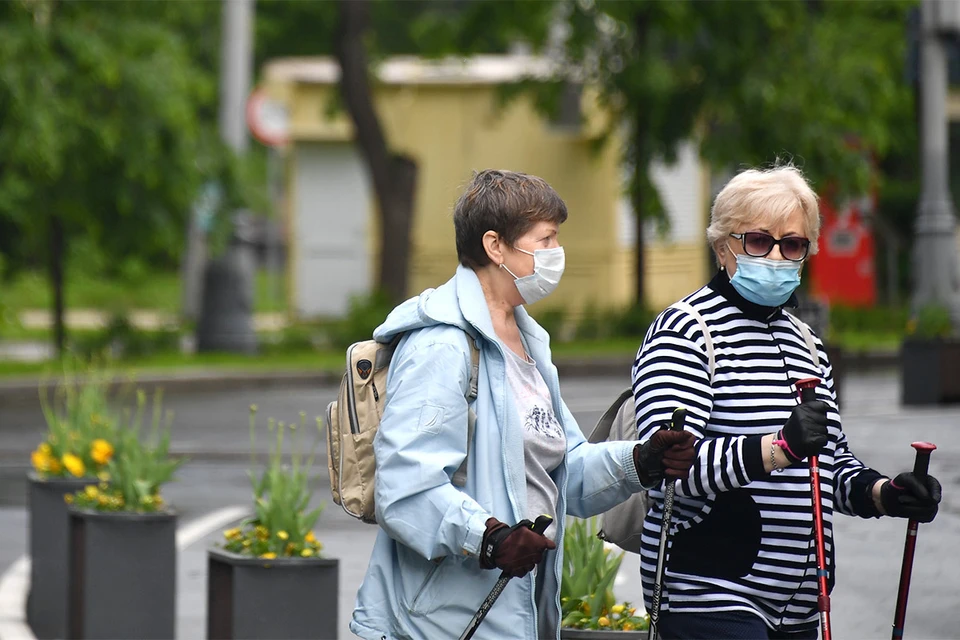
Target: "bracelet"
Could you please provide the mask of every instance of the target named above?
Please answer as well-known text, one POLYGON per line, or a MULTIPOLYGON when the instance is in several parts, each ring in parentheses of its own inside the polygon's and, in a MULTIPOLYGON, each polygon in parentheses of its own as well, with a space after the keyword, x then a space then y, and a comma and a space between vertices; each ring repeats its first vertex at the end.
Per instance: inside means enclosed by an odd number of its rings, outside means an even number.
POLYGON ((775 454, 776 442, 771 443, 770 455, 773 471, 781 473, 784 471, 784 468, 778 467, 776 460, 775 454))

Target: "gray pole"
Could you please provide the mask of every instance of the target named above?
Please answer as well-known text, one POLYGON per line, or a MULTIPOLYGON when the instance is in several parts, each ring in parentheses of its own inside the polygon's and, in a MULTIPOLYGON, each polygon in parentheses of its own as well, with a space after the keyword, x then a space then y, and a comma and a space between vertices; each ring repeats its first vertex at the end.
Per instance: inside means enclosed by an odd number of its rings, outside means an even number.
MULTIPOLYGON (((249 211, 233 211, 232 216, 233 227, 230 244, 225 254, 207 264, 202 285, 201 313, 197 328, 197 351, 255 352, 257 347, 254 318, 256 265, 249 211)), ((243 156, 247 149, 246 104, 250 91, 253 62, 253 26, 254 0, 223 0, 221 44, 220 95, 219 127, 222 140, 238 156, 243 156)))
POLYGON ((914 251, 914 281, 913 308, 915 312, 927 304, 940 304, 949 308, 955 327, 960 328, 960 272, 958 268, 955 234, 956 222, 949 184, 949 143, 946 107, 948 84, 947 53, 941 38, 937 0, 923 0, 921 7, 921 144, 922 188, 916 224, 916 235, 914 251))
POLYGON ((221 137, 236 153, 241 154, 246 151, 248 139, 245 118, 245 106, 250 90, 253 60, 253 24, 254 0, 224 0, 222 18, 221 65, 220 79, 221 91, 219 121, 221 137))

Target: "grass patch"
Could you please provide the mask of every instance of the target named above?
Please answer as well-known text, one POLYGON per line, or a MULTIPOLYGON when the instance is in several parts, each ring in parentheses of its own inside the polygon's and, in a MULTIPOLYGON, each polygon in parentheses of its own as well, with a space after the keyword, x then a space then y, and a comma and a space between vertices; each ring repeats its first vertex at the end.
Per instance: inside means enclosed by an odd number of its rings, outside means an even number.
MULTIPOLYGON (((279 371, 325 371, 336 372, 343 369, 345 361, 344 353, 329 351, 247 355, 241 354, 219 353, 186 354, 174 353, 157 354, 134 360, 110 363, 110 368, 135 374, 166 373, 181 371, 221 370, 225 372, 250 371, 262 372, 279 371)), ((0 361, 0 378, 28 376, 56 375, 63 370, 56 361, 29 363, 0 361)))
MULTIPOLYGON (((174 272, 155 272, 136 280, 108 280, 78 273, 67 273, 65 282, 66 309, 98 309, 108 311, 143 309, 177 314, 181 307, 181 285, 179 273, 174 272)), ((5 308, 13 312, 31 309, 49 310, 52 305, 52 295, 46 276, 40 272, 23 272, 1 286, 5 308)), ((256 277, 255 312, 274 312, 286 310, 285 289, 285 278, 281 278, 278 283, 280 301, 270 298, 270 280, 265 270, 260 270, 256 277)))

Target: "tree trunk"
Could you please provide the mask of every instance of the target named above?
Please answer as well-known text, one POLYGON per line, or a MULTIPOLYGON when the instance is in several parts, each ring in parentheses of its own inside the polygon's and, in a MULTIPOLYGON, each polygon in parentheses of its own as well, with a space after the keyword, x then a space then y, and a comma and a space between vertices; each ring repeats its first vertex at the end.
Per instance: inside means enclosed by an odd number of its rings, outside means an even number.
POLYGON ((369 76, 369 62, 363 39, 368 31, 370 19, 370 0, 338 0, 338 26, 334 51, 341 69, 340 92, 355 128, 355 138, 370 172, 380 217, 381 239, 378 288, 394 302, 401 302, 407 294, 410 249, 410 234, 413 218, 417 165, 413 158, 390 153, 381 123, 375 110, 369 76))
MULTIPOLYGON (((646 290, 645 283, 645 228, 644 205, 644 191, 642 187, 643 182, 637 182, 631 190, 631 198, 636 220, 636 237, 634 270, 635 268, 635 288, 634 293, 636 305, 644 305, 646 290)), ((647 170, 645 168, 635 168, 634 182, 640 179, 639 172, 647 170)))
POLYGON ((65 248, 63 222, 58 215, 52 215, 49 221, 49 253, 48 260, 50 281, 53 297, 53 319, 54 341, 58 357, 62 357, 64 352, 66 334, 65 330, 64 309, 64 276, 65 248))

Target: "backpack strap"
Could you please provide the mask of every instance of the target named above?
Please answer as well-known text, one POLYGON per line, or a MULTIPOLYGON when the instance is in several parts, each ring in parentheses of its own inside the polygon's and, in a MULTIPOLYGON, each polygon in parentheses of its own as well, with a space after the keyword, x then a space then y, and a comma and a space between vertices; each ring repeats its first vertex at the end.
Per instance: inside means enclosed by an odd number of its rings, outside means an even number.
POLYGON ((797 327, 801 334, 811 356, 813 363, 818 370, 821 370, 819 354, 815 341, 811 332, 806 324, 795 316, 783 310, 784 315, 797 327))
POLYGON ((462 487, 466 485, 467 467, 470 454, 470 449, 475 430, 477 417, 474 408, 471 406, 476 399, 478 394, 479 364, 480 354, 476 338, 465 332, 471 353, 471 361, 468 388, 466 398, 468 405, 467 453, 464 459, 452 477, 452 482, 455 486, 462 487))
MULTIPOLYGON (((625 406, 633 406, 633 402, 634 396, 632 387, 627 387, 604 413, 599 420, 589 435, 588 442, 593 443, 605 442, 609 440, 612 426, 625 406), (629 405, 625 405, 629 399, 629 405)), ((633 413, 635 421, 635 407, 633 413)))
POLYGON ((705 321, 701 314, 688 302, 682 300, 676 302, 668 307, 680 310, 686 313, 695 319, 700 327, 704 338, 706 353, 708 360, 709 379, 711 387, 713 383, 715 368, 715 356, 711 334, 705 321))

